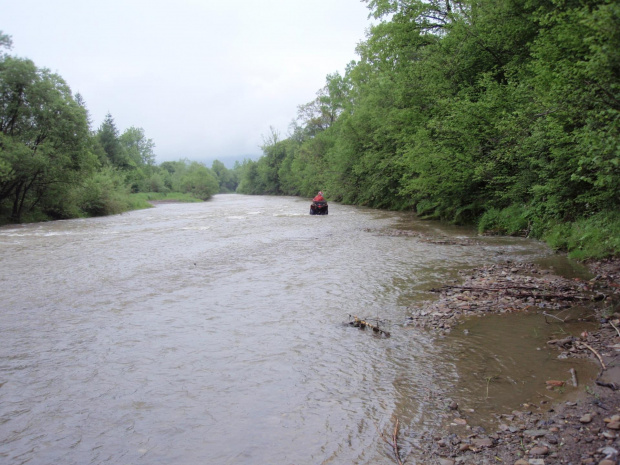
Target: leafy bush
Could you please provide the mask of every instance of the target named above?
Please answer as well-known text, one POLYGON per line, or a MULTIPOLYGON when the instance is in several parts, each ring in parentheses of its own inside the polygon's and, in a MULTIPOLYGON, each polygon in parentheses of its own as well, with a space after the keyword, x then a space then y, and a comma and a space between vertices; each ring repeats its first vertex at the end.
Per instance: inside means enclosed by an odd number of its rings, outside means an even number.
POLYGON ((129 193, 129 189, 125 182, 125 178, 122 173, 113 168, 104 168, 85 180, 74 192, 76 203, 85 216, 101 216, 121 213, 130 209, 129 193))

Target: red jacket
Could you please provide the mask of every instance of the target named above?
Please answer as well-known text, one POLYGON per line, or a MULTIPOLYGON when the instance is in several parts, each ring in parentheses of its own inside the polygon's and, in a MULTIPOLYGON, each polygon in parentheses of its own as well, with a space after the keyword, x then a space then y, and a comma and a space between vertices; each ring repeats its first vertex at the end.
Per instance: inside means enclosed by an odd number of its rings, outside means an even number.
POLYGON ((325 201, 324 197, 320 194, 319 194, 313 198, 313 201, 318 202, 320 202, 325 201))

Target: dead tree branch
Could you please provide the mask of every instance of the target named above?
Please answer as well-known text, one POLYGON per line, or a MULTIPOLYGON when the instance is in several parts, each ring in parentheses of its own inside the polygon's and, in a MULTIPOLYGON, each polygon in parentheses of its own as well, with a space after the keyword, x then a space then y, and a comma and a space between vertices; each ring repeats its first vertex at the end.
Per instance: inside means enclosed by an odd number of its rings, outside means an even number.
POLYGON ((586 343, 581 341, 577 343, 577 344, 585 347, 591 351, 598 359, 602 367, 603 371, 606 370, 606 366, 604 362, 602 357, 596 350, 586 343))
POLYGON ((397 417, 396 419, 394 427, 390 440, 387 439, 384 434, 380 430, 380 434, 385 443, 389 445, 393 450, 398 465, 404 465, 400 457, 398 442, 399 426, 399 421, 397 417))
POLYGON ((356 316, 349 315, 350 319, 352 316, 353 320, 349 322, 349 325, 363 329, 369 328, 373 330, 373 332, 377 332, 386 336, 386 337, 390 337, 390 333, 382 329, 377 325, 375 325, 365 320, 361 319, 356 316))

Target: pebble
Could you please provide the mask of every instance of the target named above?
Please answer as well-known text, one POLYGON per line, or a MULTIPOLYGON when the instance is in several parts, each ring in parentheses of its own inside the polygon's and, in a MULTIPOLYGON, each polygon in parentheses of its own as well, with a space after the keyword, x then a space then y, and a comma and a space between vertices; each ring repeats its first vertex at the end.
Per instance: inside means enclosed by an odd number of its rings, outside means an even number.
POLYGON ((604 454, 606 459, 609 459, 614 458, 618 456, 618 450, 612 447, 606 447, 599 449, 598 452, 604 454))
POLYGON ((529 462, 526 460, 522 459, 518 459, 514 464, 515 465, 529 465, 529 462))
POLYGON ((493 444, 492 440, 488 438, 485 438, 481 439, 475 439, 472 441, 474 446, 478 448, 487 448, 492 446, 493 444))
POLYGON ((455 460, 443 458, 439 458, 438 462, 439 464, 440 465, 453 465, 457 462, 453 461, 455 460))
POLYGON ((607 428, 614 430, 620 430, 620 421, 612 421, 606 424, 607 428))
POLYGON ((545 446, 537 446, 532 448, 529 452, 530 455, 547 455, 549 452, 549 448, 545 446))
POLYGON ((579 421, 584 424, 587 424, 591 422, 592 420, 592 414, 588 413, 582 416, 579 421))
POLYGON ((551 434, 546 436, 546 439, 549 444, 553 444, 554 445, 559 443, 559 440, 557 436, 551 434))

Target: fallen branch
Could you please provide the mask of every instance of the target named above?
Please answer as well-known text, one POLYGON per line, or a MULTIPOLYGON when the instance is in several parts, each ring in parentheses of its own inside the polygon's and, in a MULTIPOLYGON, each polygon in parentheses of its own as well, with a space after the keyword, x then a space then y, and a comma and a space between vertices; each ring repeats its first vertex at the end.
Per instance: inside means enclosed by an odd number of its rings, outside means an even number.
POLYGON ((513 292, 512 293, 510 289, 506 289, 506 295, 512 297, 523 298, 527 298, 531 297, 537 299, 543 299, 548 300, 552 299, 565 300, 571 301, 574 300, 580 300, 582 301, 591 300, 590 298, 582 296, 562 294, 549 294, 530 292, 513 292))
POLYGON ((602 367, 603 371, 606 370, 606 366, 601 355, 593 348, 589 345, 584 342, 579 342, 576 344, 581 345, 582 345, 588 349, 595 354, 595 355, 598 359, 602 367))
POLYGON ((609 322, 614 329, 615 329, 618 334, 619 337, 620 335, 620 331, 613 323, 613 321, 609 320, 609 322))
MULTIPOLYGON (((566 321, 554 315, 549 314, 545 312, 541 313, 546 317, 548 316, 556 319, 564 323, 566 321)), ((546 321, 546 318, 545 319, 546 321)))
POLYGON ((357 316, 353 316, 349 315, 354 320, 349 322, 349 325, 363 329, 369 328, 373 330, 373 332, 377 332, 382 334, 386 336, 386 337, 390 337, 390 333, 369 322, 359 318, 357 316))
POLYGON ((393 431, 390 442, 380 430, 380 434, 383 440, 393 449, 396 460, 399 465, 404 465, 400 458, 398 442, 398 437, 399 421, 397 417, 393 431))

